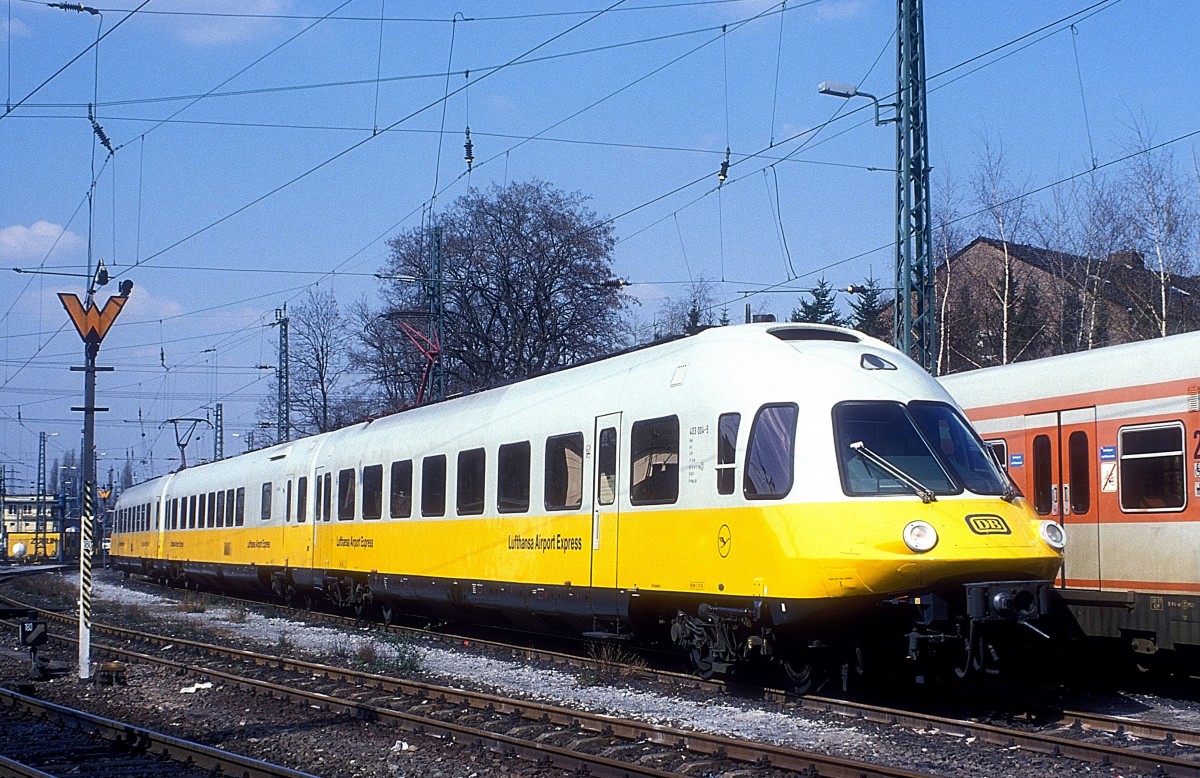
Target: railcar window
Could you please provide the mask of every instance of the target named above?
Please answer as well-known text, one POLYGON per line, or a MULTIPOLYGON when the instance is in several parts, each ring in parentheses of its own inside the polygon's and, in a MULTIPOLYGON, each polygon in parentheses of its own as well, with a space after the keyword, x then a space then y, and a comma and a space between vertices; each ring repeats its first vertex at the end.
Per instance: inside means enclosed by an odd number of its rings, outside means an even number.
POLYGON ((1180 423, 1127 428, 1119 431, 1120 456, 1118 481, 1121 507, 1124 511, 1147 511, 1178 510, 1186 505, 1186 485, 1184 429, 1180 423))
POLYGON ((297 506, 296 517, 298 523, 303 523, 307 521, 308 487, 308 481, 307 477, 299 477, 297 484, 297 506))
POLYGON ((230 489, 226 491, 226 527, 231 527, 235 526, 235 489, 230 489))
POLYGON ((572 510, 580 508, 582 504, 583 481, 582 477, 583 447, 583 433, 572 433, 550 437, 546 442, 544 503, 547 510, 572 510))
POLYGON ((457 461, 457 483, 456 510, 459 515, 475 515, 482 514, 484 510, 486 459, 485 449, 479 448, 460 452, 457 461))
POLYGON ((187 499, 188 507, 188 528, 193 529, 197 527, 197 520, 198 516, 197 505, 197 499, 196 495, 192 495, 187 499))
POLYGON ((321 501, 321 505, 322 521, 330 521, 331 517, 332 497, 332 473, 326 472, 323 476, 323 495, 321 501))
POLYGON ((319 474, 315 480, 314 520, 318 522, 321 518, 321 510, 323 493, 323 477, 319 474))
POLYGON ((630 486, 630 497, 632 504, 637 505, 674 503, 678 499, 679 487, 679 421, 677 415, 633 422, 630 438, 631 463, 630 486))
POLYGON ((244 526, 245 516, 245 487, 238 487, 236 491, 235 500, 235 526, 244 526))
POLYGON ((362 477, 363 504, 362 511, 364 520, 376 520, 382 517, 383 468, 381 463, 364 467, 362 477))
POLYGON ((531 444, 527 441, 517 443, 503 444, 499 447, 498 464, 497 503, 499 512, 504 513, 528 512, 530 503, 531 444))
POLYGON ((211 529, 217 526, 217 518, 218 514, 217 503, 217 493, 211 491, 208 495, 208 525, 211 529))
POLYGON ((718 494, 727 495, 733 494, 735 487, 736 459, 736 444, 740 423, 740 413, 728 413, 719 416, 717 433, 717 462, 716 466, 717 486, 718 494))
POLYGON ((982 442, 963 418, 951 407, 942 403, 916 401, 909 404, 908 409, 923 434, 934 448, 935 454, 956 481, 968 490, 977 494, 1004 495, 1007 484, 1006 480, 982 442))
POLYGON ((421 510, 422 516, 443 516, 445 512, 446 488, 446 455, 437 455, 424 458, 422 462, 422 479, 421 510))
POLYGON ((207 519, 207 504, 206 495, 202 494, 197 496, 198 507, 197 526, 200 528, 205 528, 207 519))
POLYGON ((598 473, 597 492, 598 500, 601 505, 610 505, 615 502, 617 490, 617 462, 618 458, 617 443, 617 429, 613 427, 608 427, 601 430, 599 438, 598 457, 597 463, 598 473))
POLYGON ((354 519, 355 499, 355 489, 356 473, 353 468, 340 470, 339 474, 338 497, 338 506, 337 517, 340 522, 354 519))
POLYGON ((171 500, 170 517, 170 525, 171 529, 179 529, 179 501, 177 497, 171 500))
POLYGON ((159 528, 161 521, 161 505, 159 501, 156 501, 154 505, 155 526, 155 530, 159 528))
POLYGON ((284 518, 285 522, 290 522, 293 516, 293 481, 289 478, 286 482, 286 498, 284 518))
POLYGON ((223 490, 216 493, 217 517, 217 527, 222 528, 226 526, 226 494, 223 490))
POLYGON ((413 465, 412 460, 392 461, 390 469, 390 518, 409 518, 412 513, 412 485, 413 465))
POLYGON ((1000 439, 985 441, 999 465, 1007 472, 1008 470, 1008 463, 1007 444, 1005 440, 1000 439))
POLYGON ((1086 514, 1090 508, 1090 459, 1088 434, 1080 429, 1071 433, 1068 442, 1068 473, 1071 511, 1076 514, 1086 514))
POLYGON ((266 482, 262 484, 261 493, 261 511, 260 515, 262 520, 270 520, 271 516, 272 500, 272 482, 266 482))
MULTIPOLYGON (((888 467, 937 494, 955 494, 962 491, 953 481, 933 447, 938 439, 936 432, 931 436, 922 435, 908 408, 900 403, 850 401, 834 407, 834 431, 843 491, 850 496, 913 494, 916 488, 888 467), (862 451, 851 447, 860 442, 862 451)), ((979 459, 990 463, 990 457, 976 443, 979 459)))
POLYGON ((1051 445, 1050 438, 1043 434, 1035 437, 1032 447, 1033 485, 1033 500, 1035 511, 1041 515, 1049 515, 1053 508, 1053 469, 1051 459, 1051 445))
POLYGON ((743 494, 748 499, 779 499, 789 494, 794 478, 794 455, 797 406, 790 404, 774 404, 762 407, 756 414, 751 427, 747 449, 743 480, 743 494))

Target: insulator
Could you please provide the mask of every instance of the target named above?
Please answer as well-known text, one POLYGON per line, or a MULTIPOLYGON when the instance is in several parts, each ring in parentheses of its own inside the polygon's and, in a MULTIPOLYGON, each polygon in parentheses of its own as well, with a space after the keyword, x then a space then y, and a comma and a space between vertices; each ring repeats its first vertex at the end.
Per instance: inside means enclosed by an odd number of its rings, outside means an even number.
POLYGON ((464 144, 465 156, 464 158, 469 172, 473 171, 472 170, 474 158, 473 151, 473 144, 471 140, 469 126, 466 129, 466 139, 464 144))
POLYGON ((718 175, 719 183, 722 183, 727 179, 730 162, 730 149, 727 147, 724 160, 721 165, 718 175))

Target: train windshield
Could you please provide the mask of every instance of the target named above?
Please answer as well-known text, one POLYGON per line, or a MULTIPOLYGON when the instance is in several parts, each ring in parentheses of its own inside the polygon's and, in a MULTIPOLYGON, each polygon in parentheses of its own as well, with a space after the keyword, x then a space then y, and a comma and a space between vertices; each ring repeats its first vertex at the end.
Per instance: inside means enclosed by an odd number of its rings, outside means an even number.
POLYGON ((965 489, 975 493, 1001 495, 1005 493, 1005 481, 976 435, 950 406, 941 403, 915 402, 907 406, 894 402, 846 402, 834 407, 834 421, 843 489, 847 495, 917 494, 928 500, 934 495, 959 494, 965 489))

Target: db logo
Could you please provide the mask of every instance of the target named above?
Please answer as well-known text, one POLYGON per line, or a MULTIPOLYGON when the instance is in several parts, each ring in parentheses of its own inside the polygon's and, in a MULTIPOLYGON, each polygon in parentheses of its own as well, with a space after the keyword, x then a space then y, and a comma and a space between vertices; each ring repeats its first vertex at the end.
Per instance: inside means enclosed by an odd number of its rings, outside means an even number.
POLYGON ((1001 517, 993 515, 970 515, 966 517, 967 524, 973 532, 980 535, 1003 534, 1011 534, 1010 528, 1001 517))

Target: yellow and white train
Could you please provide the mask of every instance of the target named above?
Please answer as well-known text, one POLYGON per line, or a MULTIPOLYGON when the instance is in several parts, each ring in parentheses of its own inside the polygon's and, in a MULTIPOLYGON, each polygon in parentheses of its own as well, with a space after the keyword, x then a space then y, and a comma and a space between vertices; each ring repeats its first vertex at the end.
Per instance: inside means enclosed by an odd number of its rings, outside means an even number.
POLYGON ((888 659, 982 665, 991 655, 991 642, 1046 614, 1048 589, 1060 568, 1063 536, 1057 523, 1044 520, 1022 499, 941 386, 893 348, 849 329, 773 324, 721 328, 171 474, 128 489, 119 498, 111 554, 117 568, 186 585, 273 590, 288 599, 321 597, 352 608, 380 607, 386 620, 397 612, 555 632, 675 642, 704 674, 761 656, 779 661, 801 687, 813 680, 815 667, 873 650, 888 659))

